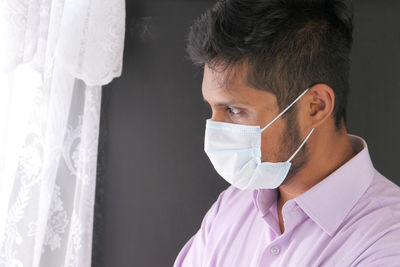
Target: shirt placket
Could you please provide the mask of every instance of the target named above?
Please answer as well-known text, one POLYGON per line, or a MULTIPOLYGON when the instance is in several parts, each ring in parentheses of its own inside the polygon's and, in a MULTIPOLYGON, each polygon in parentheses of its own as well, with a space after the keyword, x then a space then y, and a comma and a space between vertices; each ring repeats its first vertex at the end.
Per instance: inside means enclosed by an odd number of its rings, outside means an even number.
MULTIPOLYGON (((303 221, 304 215, 301 209, 296 202, 287 202, 284 206, 282 211, 282 215, 284 220, 284 233, 280 234, 278 218, 276 211, 274 213, 268 212, 263 218, 275 234, 272 241, 268 243, 262 251, 258 262, 258 266, 279 266, 280 259, 282 258, 288 245, 288 237, 290 232, 293 231, 296 226, 303 221)), ((276 210, 276 204, 271 208, 276 210)))

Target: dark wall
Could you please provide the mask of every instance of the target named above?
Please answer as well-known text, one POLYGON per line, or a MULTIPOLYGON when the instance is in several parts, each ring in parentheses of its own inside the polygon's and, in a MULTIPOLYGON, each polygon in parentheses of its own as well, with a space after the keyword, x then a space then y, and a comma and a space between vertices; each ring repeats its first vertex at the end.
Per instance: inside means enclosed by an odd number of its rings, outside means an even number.
POLYGON ((354 42, 352 53, 351 89, 348 108, 348 131, 361 136, 367 141, 372 160, 378 171, 394 182, 400 185, 400 178, 396 170, 399 158, 397 153, 400 149, 400 19, 400 1, 394 0, 375 1, 371 0, 357 0, 355 4, 355 21, 354 42))
MULTIPOLYGON (((92 266, 171 266, 184 243, 198 230, 203 217, 220 192, 230 185, 217 175, 203 151, 203 139, 205 120, 211 115, 202 99, 201 91, 202 71, 195 69, 185 57, 184 46, 188 28, 199 14, 212 5, 215 1, 157 1, 141 0, 136 2, 127 1, 127 24, 122 76, 103 88, 103 96, 99 153, 98 178, 97 182, 92 266)), ((356 13, 353 51, 352 56, 351 90, 348 108, 348 131, 366 139, 375 166, 380 172, 399 185, 400 179, 396 173, 397 153, 400 149, 399 135, 400 65, 400 16, 400 1, 384 1, 360 0, 355 2, 356 13)))

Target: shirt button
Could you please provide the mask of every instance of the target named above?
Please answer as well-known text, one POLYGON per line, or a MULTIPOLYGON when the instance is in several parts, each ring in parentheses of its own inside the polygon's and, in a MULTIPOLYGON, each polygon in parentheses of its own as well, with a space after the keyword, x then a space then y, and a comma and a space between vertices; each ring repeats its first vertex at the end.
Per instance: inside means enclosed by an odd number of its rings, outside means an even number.
POLYGON ((277 247, 272 247, 270 250, 272 254, 278 254, 280 251, 281 250, 277 247))
POLYGON ((294 210, 295 210, 300 207, 297 205, 295 205, 293 209, 294 210))

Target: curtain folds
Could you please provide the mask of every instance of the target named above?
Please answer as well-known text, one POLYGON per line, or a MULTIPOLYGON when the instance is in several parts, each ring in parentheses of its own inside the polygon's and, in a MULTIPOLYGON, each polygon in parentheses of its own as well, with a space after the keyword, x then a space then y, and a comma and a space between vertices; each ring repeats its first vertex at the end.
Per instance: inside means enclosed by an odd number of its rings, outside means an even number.
POLYGON ((102 86, 121 75, 125 27, 125 0, 91 1, 87 0, 0 0, 0 78, 0 266, 91 266, 92 233, 101 95, 102 86))

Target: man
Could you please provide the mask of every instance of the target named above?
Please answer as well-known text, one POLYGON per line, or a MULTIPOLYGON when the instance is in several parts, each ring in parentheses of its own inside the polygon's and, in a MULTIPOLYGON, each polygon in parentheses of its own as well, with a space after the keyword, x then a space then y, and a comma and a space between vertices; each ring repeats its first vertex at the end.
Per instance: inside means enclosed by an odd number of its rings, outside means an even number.
POLYGON ((346 1, 324 0, 227 0, 218 2, 195 22, 189 33, 187 50, 191 60, 197 65, 204 67, 202 90, 203 98, 211 106, 212 116, 206 123, 205 150, 217 172, 232 185, 221 193, 206 214, 197 233, 184 245, 175 261, 174 266, 352 266, 400 266, 400 188, 382 175, 373 167, 365 140, 358 136, 348 134, 346 128, 346 105, 349 86, 349 55, 352 43, 352 7, 346 1))

